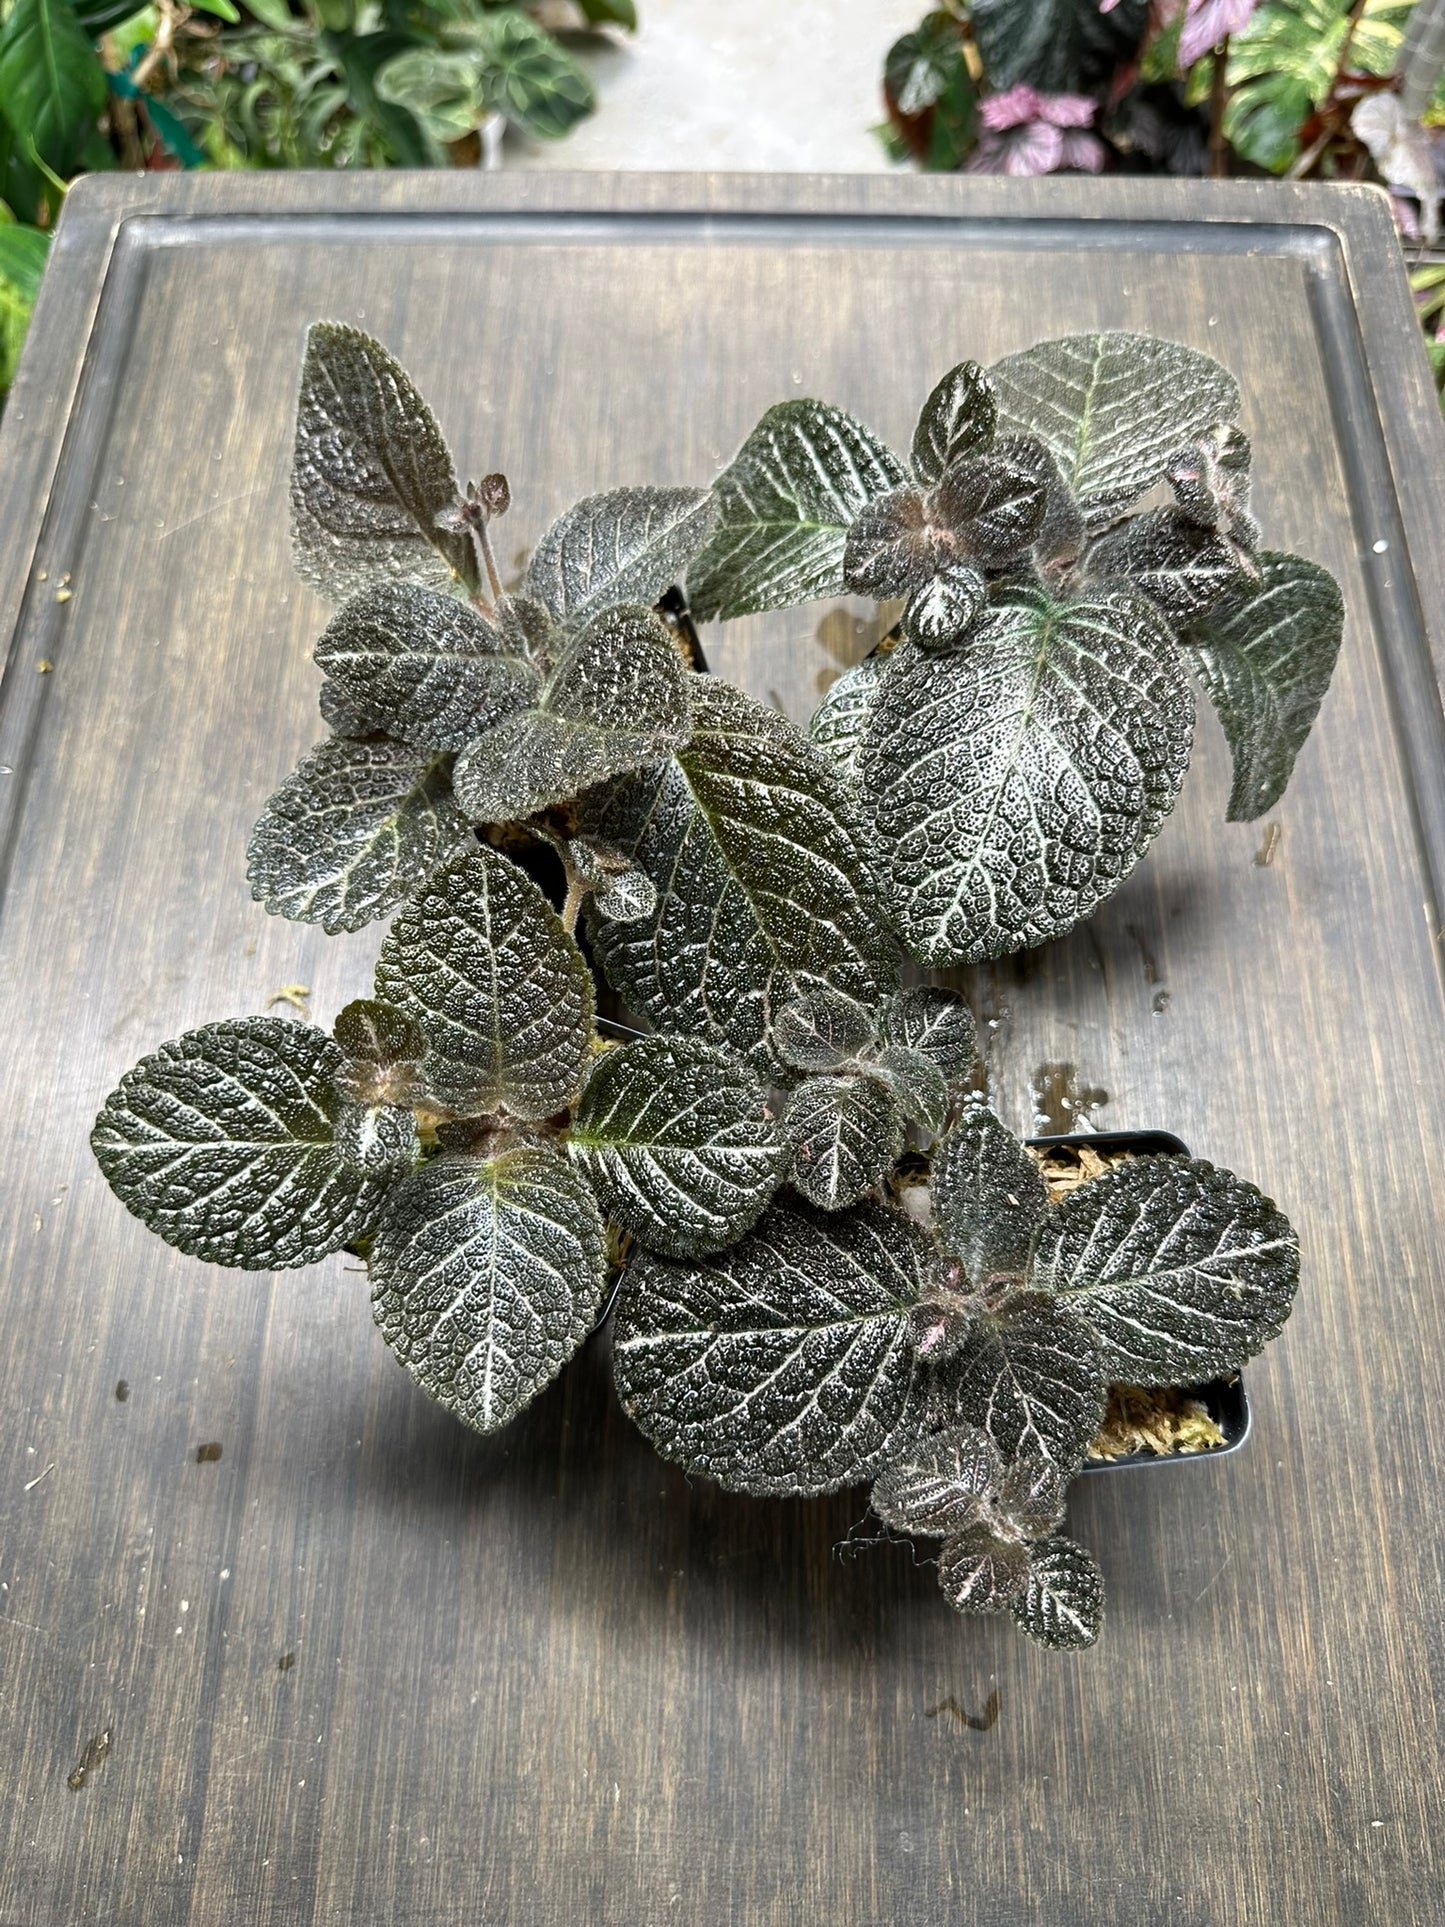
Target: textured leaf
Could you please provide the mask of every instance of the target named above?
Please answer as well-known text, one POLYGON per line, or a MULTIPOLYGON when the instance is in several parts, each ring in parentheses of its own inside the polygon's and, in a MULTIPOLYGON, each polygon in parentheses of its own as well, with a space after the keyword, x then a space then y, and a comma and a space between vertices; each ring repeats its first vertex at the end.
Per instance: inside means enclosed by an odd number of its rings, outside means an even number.
POLYGON ((936 483, 956 458, 985 452, 992 444, 998 414, 988 376, 977 362, 965 361, 949 371, 931 392, 921 412, 912 443, 911 457, 914 474, 924 484, 936 483))
POLYGON ((1030 469, 1014 464, 995 454, 960 459, 950 466, 929 497, 931 523, 954 533, 965 546, 966 557, 986 569, 999 568, 1029 547, 1041 527, 1047 503, 1047 487, 1030 469))
POLYGON ((1121 0, 1108 11, 1101 11, 1099 0, 973 0, 972 17, 975 37, 992 89, 1005 90, 1023 83, 1042 93, 1073 93, 1112 76, 1113 68, 1127 60, 1139 47, 1147 19, 1147 0, 1121 0))
POLYGON ((1019 1628, 1041 1645, 1062 1651, 1091 1646, 1097 1638, 1103 1618, 1104 1592, 1102 1577, 1092 1556, 1082 1547, 1064 1537, 1053 1537, 1032 1548, 1026 1582, 1012 1609, 1019 1628))
POLYGON ((1066 1477, 1077 1469, 1102 1419, 1107 1391, 1097 1341, 1086 1316, 1065 1307, 1040 1291, 1013 1298, 1000 1312, 978 1316, 962 1346, 937 1369, 935 1410, 943 1424, 970 1423, 984 1428, 1007 1460, 1025 1453, 1050 1459, 1066 1477))
POLYGON ((338 1155, 346 1165, 364 1173, 384 1174, 408 1170, 416 1160, 418 1136, 415 1114, 410 1108, 402 1106, 346 1103, 340 1111, 336 1125, 336 1146, 338 1155))
POLYGON ((925 1390, 908 1335, 908 1308, 916 1298, 928 1255, 923 1235, 897 1214, 869 1205, 845 1214, 822 1215, 800 1201, 780 1196, 746 1240, 706 1262, 676 1264, 647 1253, 633 1260, 624 1277, 615 1312, 614 1371, 621 1404, 661 1454, 732 1489, 768 1495, 821 1493, 867 1480, 914 1438, 921 1418, 925 1390))
POLYGON ((860 1051, 875 1041, 872 1014, 854 999, 825 984, 809 986, 781 1009, 774 1024, 773 1043, 781 1059, 789 1066, 806 1071, 832 1070, 855 1059, 860 1051))
POLYGON ((732 1045, 765 1077, 780 1070, 767 1041, 776 1013, 809 983, 827 982, 866 1005, 877 1002, 891 987, 895 970, 892 943, 873 899, 855 807, 834 767, 785 718, 719 680, 699 676, 693 690, 694 734, 665 765, 622 781, 589 802, 586 831, 626 852, 658 887, 655 914, 629 925, 608 924, 588 913, 588 932, 598 961, 623 1001, 659 1027, 732 1045))
POLYGON ((121 1202, 168 1243, 193 1256, 224 1265, 273 1271, 311 1263, 370 1229, 386 1186, 343 1165, 333 1142, 342 1100, 336 1086, 342 1054, 326 1033, 304 1023, 270 1018, 251 1018, 204 1026, 167 1044, 127 1073, 97 1118, 90 1142, 104 1175, 121 1202))
POLYGON ((930 1175, 930 1193, 940 1242, 962 1263, 966 1275, 976 1288, 984 1289, 998 1279, 1023 1277, 1027 1271, 1033 1239, 1047 1204, 1047 1192, 1040 1170, 1021 1143, 1001 1124, 986 1103, 974 1102, 965 1109, 944 1141, 934 1152, 930 1175))
POLYGON ((728 618, 843 593, 843 551, 849 527, 867 502, 907 480, 898 460, 861 424, 837 408, 809 399, 778 404, 766 413, 714 487, 720 506, 719 519, 688 573, 688 594, 696 619, 728 618))
POLYGON ((436 750, 462 750, 483 731, 536 699, 541 679, 528 661, 504 652, 502 639, 491 623, 453 597, 408 584, 380 583, 360 593, 333 617, 317 644, 314 658, 328 678, 341 686, 359 716, 378 719, 386 730, 403 741, 436 750))
POLYGON ((467 534, 437 528, 435 517, 457 497, 457 484, 448 450, 430 410, 396 360, 372 338, 345 324, 321 322, 309 328, 299 396, 291 489, 293 554, 300 576, 330 599, 340 603, 380 578, 404 578, 425 584, 446 585, 454 574, 475 587, 475 564, 467 534))
POLYGON ((1037 1241, 1032 1280, 1090 1323, 1101 1340, 1103 1368, 1110 1380, 1144 1386, 1198 1383, 1240 1366, 1281 1329, 1291 1309, 1299 1272, 1299 1238, 1279 1209, 1252 1184, 1202 1161, 1150 1155, 1119 1164, 1064 1199, 1045 1219, 1037 1241))
POLYGON ((483 15, 473 23, 472 40, 486 73, 489 104, 531 135, 544 139, 560 139, 596 107, 595 89, 585 68, 550 34, 513 5, 483 15))
POLYGON ((1135 517, 1101 540, 1089 557, 1089 573, 1098 579, 1116 575, 1129 579, 1176 626, 1199 618, 1250 573, 1235 545, 1213 530, 1198 525, 1177 509, 1165 508, 1135 517))
POLYGON ((933 650, 948 647, 973 626, 987 605, 987 583, 981 572, 969 566, 959 565, 940 570, 908 596, 901 619, 904 634, 921 648, 933 650))
POLYGON ((986 1433, 976 1426, 959 1426, 925 1437, 879 1475, 872 1488, 871 1507, 882 1522, 898 1530, 938 1538, 954 1537, 979 1521, 1005 1468, 997 1449, 986 1433))
POLYGON ((1083 549, 1086 533, 1084 516, 1053 454, 1036 436, 1014 434, 996 439, 993 454, 1031 475, 1045 490, 1045 511, 1033 541, 1031 554, 1041 569, 1052 563, 1074 561, 1083 549))
POLYGON ((795 1188, 816 1205, 831 1212, 854 1204, 879 1187, 904 1144, 904 1121, 899 1102, 889 1084, 868 1074, 808 1078, 794 1093, 783 1120, 783 1132, 790 1150, 789 1179, 795 1188))
POLYGON ((589 1175, 608 1214, 648 1248, 676 1257, 696 1257, 732 1244, 753 1226, 782 1178, 783 1145, 767 1114, 765 1094, 755 1075, 729 1051, 693 1038, 654 1036, 607 1051, 594 1067, 575 1109, 568 1148, 575 1163, 589 1175))
POLYGON ((525 589, 560 620, 575 621, 619 603, 652 606, 669 586, 678 581, 717 518, 717 503, 711 491, 687 488, 629 487, 589 496, 564 513, 542 537, 528 567, 525 589))
POLYGON ((1221 719, 1234 761, 1234 778, 1227 815, 1229 821, 1250 821, 1262 815, 1280 799, 1328 687, 1341 642, 1344 613, 1339 587, 1329 572, 1301 558, 1275 551, 1259 554, 1261 580, 1216 609, 1185 636, 1185 647, 1221 719))
POLYGON ((967 1077, 973 1069, 978 1052, 971 1009, 957 993, 940 987, 916 986, 899 991, 885 1003, 880 1014, 880 1035, 885 1045, 918 1051, 931 1059, 951 1083, 967 1077))
POLYGON ((583 1081, 593 1009, 592 980, 581 954, 535 883, 499 853, 484 847, 444 867, 401 911, 382 945, 376 972, 376 995, 418 1022, 429 1040, 424 1072, 434 1094, 449 1107, 475 1116, 501 1107, 520 1118, 541 1119, 568 1106, 583 1081))
POLYGON ((843 672, 828 690, 810 720, 809 737, 834 762, 842 775, 850 782, 856 778, 858 752, 866 725, 888 664, 886 655, 872 654, 843 672))
POLYGON ((1019 1531, 1031 1539, 1040 1539, 1057 1528, 1064 1515, 1066 1489, 1064 1480, 1056 1466, 1048 1458, 1030 1457, 1019 1458, 1004 1469, 997 1483, 996 1508, 1019 1531))
POLYGON ((945 1544, 940 1555, 938 1569, 939 1583, 947 1602, 960 1612, 994 1614, 1012 1605, 1023 1594, 1030 1568, 1029 1547, 1015 1540, 999 1538, 987 1526, 975 1526, 945 1544))
POLYGON ((347 1097, 358 1104, 403 1103, 412 1097, 414 1076, 425 1056, 426 1038, 419 1025, 410 1017, 384 1002, 358 998, 344 1007, 335 1020, 332 1033, 345 1061, 337 1076, 338 1086, 347 1097))
POLYGON ((369 1260, 374 1316, 383 1336, 407 1371, 427 1394, 479 1432, 492 1432, 509 1422, 552 1380, 590 1332, 601 1303, 606 1274, 605 1234, 592 1189, 555 1146, 529 1144, 487 1159, 443 1153, 423 1166, 391 1192, 369 1260))
POLYGON ((1164 476, 1169 460, 1181 446, 1215 425, 1236 420, 1241 402, 1237 382, 1218 362, 1180 344, 1134 333, 1083 334, 1043 343, 998 362, 991 370, 1003 433, 1036 434, 1055 457, 1091 528, 1103 526, 1164 476))
POLYGON ((468 825, 451 801, 447 758, 384 739, 361 741, 335 736, 307 753, 293 774, 269 800, 248 844, 248 875, 253 895, 272 913, 319 924, 328 932, 353 931, 390 911, 468 838, 468 825))
POLYGON ((1173 806, 1187 765, 1193 727, 1193 698, 1181 658, 1157 611, 1144 598, 1121 592, 1056 603, 1043 590, 1018 589, 991 611, 955 653, 924 654, 905 641, 895 650, 864 738, 859 764, 862 787, 883 856, 893 918, 910 952, 933 967, 981 961, 1060 936, 1097 907, 1129 873, 1173 806))
POLYGON ((609 778, 657 762, 667 751, 686 742, 691 730, 690 677, 659 618, 640 606, 621 605, 591 617, 548 678, 534 707, 521 710, 478 737, 458 760, 453 778, 457 801, 477 822, 513 821, 575 796, 609 778))
POLYGON ((339 683, 328 678, 323 681, 318 698, 318 706, 323 720, 337 736, 359 738, 385 733, 383 719, 380 714, 357 699, 339 683))
POLYGON ((105 72, 87 33, 79 24, 69 0, 14 0, 0 29, 0 113, 46 166, 65 177, 76 171, 108 99, 105 72))
POLYGON ((943 1130, 950 1102, 949 1082, 933 1060, 922 1052, 899 1046, 889 1046, 880 1052, 873 1068, 889 1085, 907 1118, 933 1138, 943 1130))

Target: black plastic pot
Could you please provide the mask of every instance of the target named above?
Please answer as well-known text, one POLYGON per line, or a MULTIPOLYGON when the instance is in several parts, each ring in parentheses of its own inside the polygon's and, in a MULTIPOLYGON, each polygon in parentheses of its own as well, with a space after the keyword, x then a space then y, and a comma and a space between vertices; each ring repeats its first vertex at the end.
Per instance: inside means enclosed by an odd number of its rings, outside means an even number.
MULTIPOLYGON (((1210 1463, 1243 1447, 1251 1431, 1251 1412, 1242 1376, 1236 1373, 1204 1383, 1177 1388, 1203 1405, 1224 1436, 1224 1444, 1204 1452, 1160 1455, 1145 1451, 1112 1460, 1085 1462, 1083 1473, 1103 1473, 1138 1467, 1210 1463)), ((1065 1133, 1028 1139, 1031 1148, 1042 1150, 1088 1147, 1096 1151, 1190 1156, 1188 1147, 1175 1135, 1161 1131, 1065 1133)))

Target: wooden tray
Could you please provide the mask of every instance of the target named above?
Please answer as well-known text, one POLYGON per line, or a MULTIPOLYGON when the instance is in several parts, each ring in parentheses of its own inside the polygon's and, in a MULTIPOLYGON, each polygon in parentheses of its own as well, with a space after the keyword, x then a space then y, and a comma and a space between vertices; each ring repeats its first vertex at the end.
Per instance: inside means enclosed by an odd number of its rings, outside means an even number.
MULTIPOLYGON (((0 695, 0 1115, 4 1115, 0 1526, 0 1924, 428 1927, 827 1923, 957 1927, 1438 1921, 1445 1805, 1439 1721, 1445 1302, 1435 1157, 1445 1052, 1438 942, 1445 835, 1445 731, 1432 646, 1445 613, 1445 445, 1383 197, 1370 191, 1159 183, 435 175, 85 179, 71 192, 0 446, 0 615, 10 648, 0 695), (340 941, 268 918, 246 896, 242 843, 263 799, 319 730, 310 646, 324 615, 288 565, 285 501, 292 399, 304 324, 322 315, 373 329, 416 374, 469 472, 509 471, 516 550, 577 494, 624 481, 705 482, 773 399, 816 392, 903 442, 925 389, 948 364, 1085 327, 1145 327, 1215 351, 1243 380, 1268 537, 1336 570, 1351 612, 1340 670, 1261 863, 1261 828, 1224 825, 1228 758, 1207 715, 1183 805, 1129 885, 1070 941, 968 977, 1005 1115, 1026 1127, 1031 1079, 1093 1087, 1098 1125, 1165 1128, 1263 1183, 1303 1227, 1306 1279, 1290 1330, 1250 1374, 1255 1439, 1207 1476, 1085 1481, 1071 1517, 1107 1572, 1110 1624, 1093 1653, 1053 1658, 1001 1623, 957 1620, 905 1548, 852 1546, 864 1497, 770 1505, 726 1498, 661 1466, 615 1411, 595 1347, 512 1431, 480 1441, 423 1401, 371 1330, 364 1280, 347 1260, 271 1280, 209 1270, 171 1253, 121 1212, 92 1167, 85 1133, 116 1076, 160 1040, 303 983, 324 1020, 366 986, 376 933, 340 941)), ((812 608, 707 633, 713 666, 800 715, 870 637, 849 614, 812 608)))

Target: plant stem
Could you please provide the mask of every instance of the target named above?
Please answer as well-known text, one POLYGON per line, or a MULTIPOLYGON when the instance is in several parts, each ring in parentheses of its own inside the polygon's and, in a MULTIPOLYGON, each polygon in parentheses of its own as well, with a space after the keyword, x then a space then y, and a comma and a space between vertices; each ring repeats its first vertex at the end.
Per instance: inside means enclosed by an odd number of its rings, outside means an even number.
POLYGON ((1211 177, 1224 178, 1228 172, 1228 149, 1224 133, 1224 114, 1228 99, 1227 72, 1230 38, 1226 34, 1215 48, 1211 80, 1208 147, 1211 177))
POLYGON ((567 894, 560 914, 563 926, 569 936, 574 934, 583 901, 591 886, 573 871, 569 864, 567 894))
POLYGON ((493 609, 500 600, 504 592, 484 520, 469 523, 475 551, 482 566, 490 588, 493 609))

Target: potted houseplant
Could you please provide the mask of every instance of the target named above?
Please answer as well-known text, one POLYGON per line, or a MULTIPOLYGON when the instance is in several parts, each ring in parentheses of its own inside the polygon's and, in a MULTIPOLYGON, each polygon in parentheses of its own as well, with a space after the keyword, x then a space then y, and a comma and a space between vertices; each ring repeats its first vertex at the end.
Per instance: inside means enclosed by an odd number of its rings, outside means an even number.
POLYGON ((461 488, 435 419, 391 355, 353 328, 317 324, 303 367, 291 497, 300 572, 338 607, 316 646, 328 736, 271 798, 250 844, 250 885, 269 909, 339 932, 390 915, 371 995, 321 1028, 271 1017, 213 1023, 165 1045, 124 1077, 97 1118, 92 1145, 119 1199, 180 1250, 226 1265, 279 1270, 346 1248, 365 1255, 381 1333, 422 1389, 479 1431, 503 1427, 563 1368, 609 1304, 618 1397, 659 1452, 738 1491, 807 1494, 870 1481, 884 1523, 937 1541, 944 1594, 961 1610, 1002 1611, 1047 1645, 1086 1645, 1097 1635, 1103 1588, 1091 1557, 1058 1533, 1067 1482, 1083 1466, 1113 1385, 1179 1387, 1235 1370, 1284 1324, 1298 1280, 1297 1238, 1254 1185, 1199 1160, 1146 1150, 1052 1196, 1039 1165, 983 1101, 968 1006, 919 972, 1047 941, 1089 914, 1137 861, 1178 793, 1190 750, 1193 666, 1218 707, 1235 756, 1232 816, 1256 815, 1278 797, 1324 691, 1341 635, 1339 591, 1315 564, 1259 548, 1234 382, 1207 356, 1135 335, 1080 336, 946 375, 924 404, 907 465, 841 410, 804 400, 771 409, 712 488, 620 488, 584 499, 544 534, 517 589, 503 586, 490 533, 511 497, 500 474, 461 488), (850 589, 904 601, 896 635, 829 692, 809 734, 689 661, 675 584, 686 578, 694 611, 720 618, 850 589), (599 1035, 599 986, 647 1029, 599 1035))

